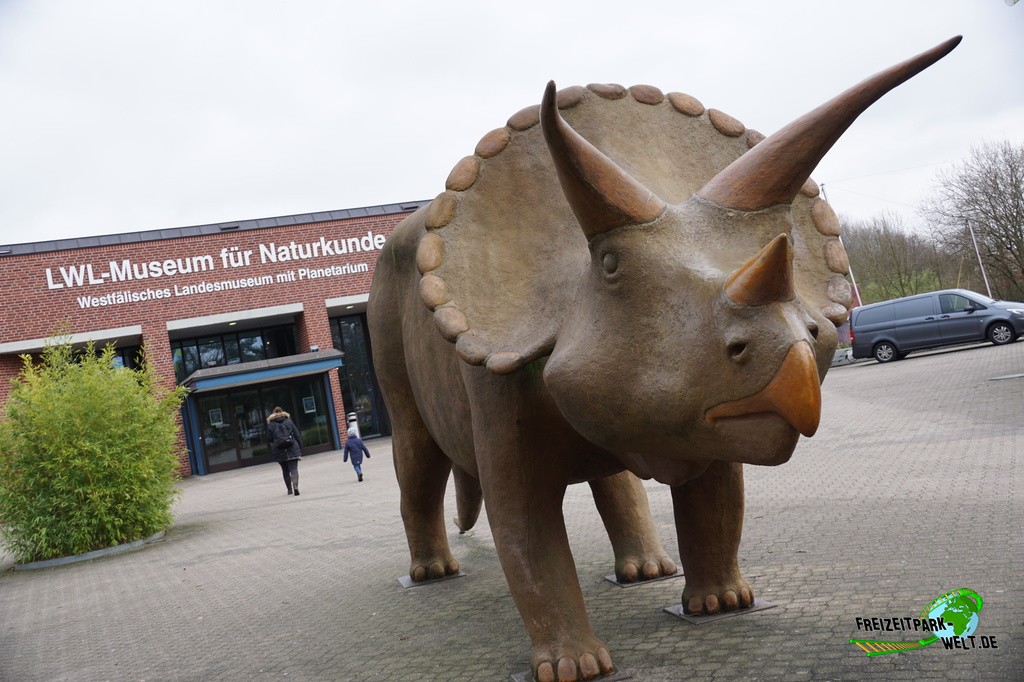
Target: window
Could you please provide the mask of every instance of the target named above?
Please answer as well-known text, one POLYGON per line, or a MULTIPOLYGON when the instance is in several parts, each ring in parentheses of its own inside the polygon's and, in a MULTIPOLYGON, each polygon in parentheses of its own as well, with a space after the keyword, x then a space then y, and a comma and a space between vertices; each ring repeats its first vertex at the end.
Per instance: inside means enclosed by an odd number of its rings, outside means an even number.
POLYGON ((213 337, 209 338, 200 339, 198 345, 201 364, 201 368, 207 368, 220 366, 226 364, 223 343, 221 337, 213 337))
POLYGON ((876 324, 893 321, 893 306, 891 305, 884 305, 874 308, 869 308, 861 311, 857 318, 857 327, 876 324))
POLYGON ((939 296, 941 311, 945 314, 958 312, 962 312, 969 306, 977 309, 978 305, 969 299, 963 296, 955 294, 942 294, 939 296))
MULTIPOLYGON (((198 338, 173 341, 171 345, 176 380, 180 382, 199 369, 263 360, 296 354, 297 345, 294 326, 286 325, 262 329, 198 338)), ((128 365, 128 356, 125 360, 128 365)))
POLYGON ((264 346, 262 335, 258 333, 253 334, 239 335, 238 339, 238 343, 240 351, 241 362, 248 362, 265 359, 264 346))
POLYGON ((903 301, 899 301, 894 304, 896 319, 909 319, 927 316, 934 314, 934 307, 931 295, 923 298, 917 298, 903 301))
POLYGON ((183 373, 179 381, 185 378, 200 368, 198 349, 194 341, 190 341, 181 344, 182 358, 182 369, 183 373))
POLYGON ((114 365, 118 367, 124 367, 132 369, 137 369, 141 366, 139 361, 141 348, 137 345, 132 346, 120 347, 115 349, 114 365))
POLYGON ((294 328, 290 327, 277 327, 263 330, 266 358, 272 358, 295 355, 297 346, 294 328))
POLYGON ((332 337, 336 348, 344 353, 344 364, 339 370, 340 385, 346 413, 356 413, 361 435, 375 435, 383 433, 381 418, 382 408, 373 376, 371 355, 365 323, 365 318, 361 314, 331 319, 332 337))

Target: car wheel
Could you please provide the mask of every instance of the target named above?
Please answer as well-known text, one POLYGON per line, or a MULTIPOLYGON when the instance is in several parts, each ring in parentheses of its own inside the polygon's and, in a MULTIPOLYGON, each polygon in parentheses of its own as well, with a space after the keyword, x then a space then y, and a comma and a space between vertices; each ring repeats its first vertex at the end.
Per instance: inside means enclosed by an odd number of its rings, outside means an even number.
POLYGON ((1014 330, 1007 322, 997 322, 988 329, 988 338, 994 345, 1003 345, 1009 343, 1015 339, 1016 335, 1014 330))
POLYGON ((898 352, 895 346, 888 342, 883 341, 876 344, 873 350, 873 357, 880 363, 885 363, 898 358, 898 352))

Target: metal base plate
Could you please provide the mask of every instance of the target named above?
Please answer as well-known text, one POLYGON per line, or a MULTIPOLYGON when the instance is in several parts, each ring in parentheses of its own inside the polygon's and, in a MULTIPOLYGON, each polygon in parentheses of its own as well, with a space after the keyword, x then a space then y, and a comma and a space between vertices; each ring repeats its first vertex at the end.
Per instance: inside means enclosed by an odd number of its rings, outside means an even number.
POLYGON ((408 588, 428 586, 433 585, 456 578, 463 577, 467 575, 460 570, 458 573, 440 578, 430 579, 420 582, 413 581, 411 577, 407 575, 398 576, 397 579, 403 588, 408 588))
POLYGON ((759 611, 773 608, 777 605, 755 598, 753 605, 748 608, 724 612, 712 615, 696 615, 684 614, 682 604, 677 604, 670 607, 664 607, 664 611, 687 622, 698 625, 705 624, 726 618, 750 614, 759 611))
MULTIPOLYGON (((610 675, 592 679, 596 682, 617 682, 623 680, 629 680, 633 679, 632 675, 618 670, 610 675)), ((514 682, 534 682, 534 678, 531 671, 517 673, 512 675, 511 678, 514 682)))
POLYGON ((639 580, 631 582, 620 582, 614 574, 604 576, 604 580, 612 583, 620 587, 626 588, 640 586, 660 581, 679 577, 684 575, 682 566, 680 565, 674 574, 651 579, 639 580))

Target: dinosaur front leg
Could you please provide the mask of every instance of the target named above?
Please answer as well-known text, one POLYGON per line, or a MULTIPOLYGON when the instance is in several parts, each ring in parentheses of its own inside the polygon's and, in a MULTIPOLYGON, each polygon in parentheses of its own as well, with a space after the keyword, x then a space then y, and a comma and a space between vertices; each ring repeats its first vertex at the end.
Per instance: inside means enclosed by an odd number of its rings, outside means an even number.
POLYGON ((641 481, 627 470, 620 473, 595 480, 590 482, 595 502, 611 541, 615 557, 615 575, 620 582, 634 582, 640 580, 648 580, 666 575, 673 575, 677 569, 675 562, 667 555, 654 527, 646 492, 641 481))
POLYGON ((672 487, 672 496, 680 550, 680 555, 686 578, 682 599, 684 610, 688 613, 709 615, 724 610, 749 607, 753 604, 754 594, 748 583, 741 576, 738 565, 738 551, 741 537, 744 509, 742 464, 717 461, 709 465, 704 473, 682 485, 672 487))
POLYGON ((474 447, 479 475, 496 549, 511 592, 532 643, 531 669, 539 682, 560 682, 591 679, 614 671, 610 654, 591 629, 566 532, 562 508, 573 452, 579 452, 581 439, 564 425, 553 406, 545 405, 542 397, 523 398, 538 388, 527 376, 494 377, 475 370, 465 370, 476 377, 469 385, 473 408, 474 447))
POLYGON ((613 671, 611 658, 604 644, 594 636, 589 623, 566 533, 561 507, 566 485, 553 476, 550 467, 532 466, 522 461, 521 455, 508 453, 501 457, 504 466, 481 468, 488 513, 499 558, 512 594, 532 643, 532 669, 537 680, 544 682, 590 679, 613 671))

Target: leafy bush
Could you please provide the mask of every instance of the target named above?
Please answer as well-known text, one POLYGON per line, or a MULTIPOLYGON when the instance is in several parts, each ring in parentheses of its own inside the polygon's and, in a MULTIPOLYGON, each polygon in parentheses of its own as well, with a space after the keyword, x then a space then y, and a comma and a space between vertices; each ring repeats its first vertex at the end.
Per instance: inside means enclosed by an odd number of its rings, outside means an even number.
POLYGON ((0 539, 19 561, 26 562, 72 555, 142 539, 168 527, 172 521, 171 506, 176 495, 177 444, 175 416, 184 392, 164 389, 145 362, 140 370, 114 367, 114 351, 110 345, 97 354, 91 345, 82 353, 76 353, 69 343, 57 340, 46 347, 38 364, 23 355, 23 369, 13 384, 7 407, 7 418, 0 423, 0 539))

